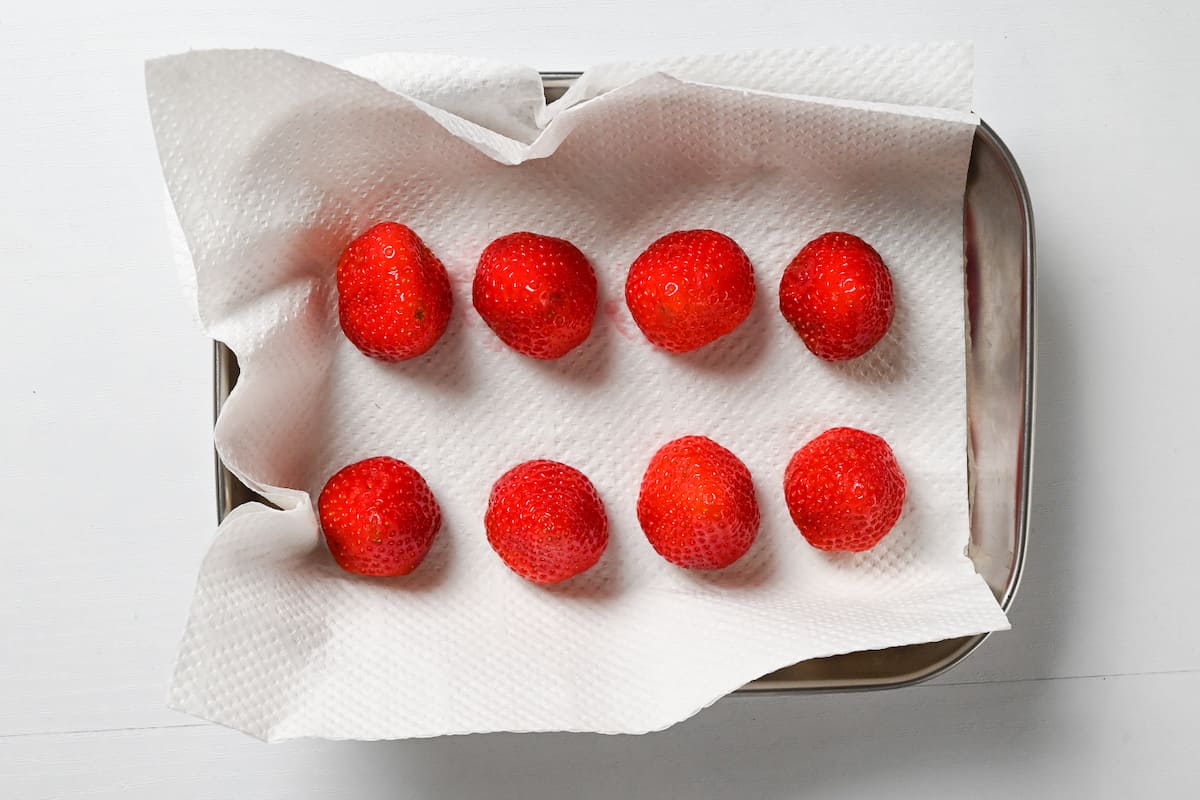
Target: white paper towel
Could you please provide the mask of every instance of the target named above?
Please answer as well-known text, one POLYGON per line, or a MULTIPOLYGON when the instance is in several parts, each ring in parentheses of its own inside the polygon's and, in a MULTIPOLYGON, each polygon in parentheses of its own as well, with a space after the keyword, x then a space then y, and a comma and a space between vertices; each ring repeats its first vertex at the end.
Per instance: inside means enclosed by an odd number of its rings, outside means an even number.
POLYGON ((968 560, 962 222, 965 177, 976 119, 970 112, 971 54, 964 46, 778 53, 602 68, 547 110, 531 69, 427 57, 379 56, 352 65, 368 76, 272 51, 193 52, 148 63, 148 96, 166 181, 195 266, 200 317, 209 332, 238 352, 243 373, 216 426, 217 450, 236 475, 282 507, 243 506, 225 520, 203 565, 171 692, 173 706, 261 737, 395 738, 501 730, 649 731, 673 724, 757 676, 802 659, 1004 629, 1006 618, 968 560), (694 574, 674 568, 655 555, 636 523, 635 502, 642 471, 658 445, 684 434, 706 434, 740 455, 754 475, 764 518, 758 543, 740 563, 720 574, 694 574), (411 225, 446 264, 457 294, 454 317, 441 343, 420 359, 392 366, 362 357, 337 329, 334 266, 350 239, 382 219, 411 225), (589 342, 558 362, 535 362, 504 347, 470 308, 470 283, 478 253, 494 238, 519 229, 569 238, 593 260, 601 288, 601 311, 589 342), (749 321, 719 343, 683 357, 654 349, 637 331, 621 299, 627 266, 649 242, 668 231, 711 226, 736 238, 755 263, 760 295, 749 321), (781 490, 785 464, 802 443, 835 424, 862 427, 889 439, 908 477, 909 498, 899 526, 872 553, 830 556, 809 547, 790 522, 781 490), (611 544, 598 568, 558 587, 538 588, 509 573, 486 543, 482 521, 490 486, 508 467, 530 458, 553 458, 580 468, 598 486, 611 520, 611 544), (445 525, 427 562, 406 579, 364 579, 340 571, 321 542, 312 499, 336 468, 376 453, 401 457, 423 473, 443 506, 445 525), (898 309, 891 334, 866 357, 836 366, 812 357, 776 310, 780 272, 805 242, 830 229, 853 231, 873 243, 893 270, 898 309))

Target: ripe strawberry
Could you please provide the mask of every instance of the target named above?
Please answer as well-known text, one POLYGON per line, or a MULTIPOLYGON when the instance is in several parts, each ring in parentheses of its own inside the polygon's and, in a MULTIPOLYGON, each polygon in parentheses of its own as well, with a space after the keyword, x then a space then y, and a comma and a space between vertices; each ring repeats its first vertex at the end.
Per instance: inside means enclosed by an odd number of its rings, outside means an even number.
POLYGON ((732 564, 748 551, 756 538, 760 522, 760 514, 750 471, 734 454, 710 439, 700 436, 686 436, 663 445, 652 458, 643 479, 637 505, 638 519, 650 543, 659 554, 672 563, 684 568, 706 570, 721 569, 732 564))
POLYGON ((811 545, 823 550, 860 552, 871 549, 891 530, 901 515, 906 493, 906 479, 889 445, 879 436, 855 428, 841 427, 828 430, 811 441, 794 454, 785 472, 784 484, 785 498, 794 523, 811 545))
POLYGON ((626 302, 637 325, 652 343, 674 353, 689 352, 712 342, 736 329, 750 313, 756 293, 752 264, 742 249, 729 237, 712 230, 689 230, 670 233, 651 244, 634 262, 629 272, 625 289, 626 302))
POLYGON ((517 232, 501 237, 490 244, 481 255, 473 282, 473 303, 482 318, 501 340, 518 352, 539 359, 554 359, 562 356, 586 340, 591 330, 597 307, 597 279, 584 254, 568 241, 526 232, 517 232))
POLYGON ((890 327, 895 311, 892 279, 889 270, 877 252, 863 240, 849 233, 831 232, 822 235, 806 245, 786 268, 780 284, 780 311, 815 355, 830 361, 848 360, 863 355, 882 339, 890 327))
POLYGON ((347 338, 366 355, 386 361, 402 361, 421 355, 433 346, 447 327, 453 304, 449 278, 441 262, 412 230, 398 223, 386 222, 376 225, 352 242, 341 255, 337 268, 337 281, 340 324, 347 338))
POLYGON ((431 490, 418 472, 400 460, 383 456, 359 461, 340 470, 327 482, 318 499, 319 518, 329 549, 339 565, 349 572, 374 576, 395 576, 407 574, 417 567, 426 556, 441 526, 440 508, 431 490))
POLYGON ((565 580, 585 571, 598 562, 608 543, 608 522, 603 504, 591 482, 578 470, 554 461, 534 460, 520 464, 504 474, 493 487, 485 517, 488 541, 499 556, 515 573, 537 584, 551 584, 565 580))

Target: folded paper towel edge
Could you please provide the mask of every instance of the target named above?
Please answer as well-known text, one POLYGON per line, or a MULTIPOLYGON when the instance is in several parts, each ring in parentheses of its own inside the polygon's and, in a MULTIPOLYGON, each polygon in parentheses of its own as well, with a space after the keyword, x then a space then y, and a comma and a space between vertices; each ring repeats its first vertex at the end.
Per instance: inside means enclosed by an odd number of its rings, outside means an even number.
MULTIPOLYGON (((335 70, 371 84, 378 89, 410 103, 450 133, 499 163, 514 165, 552 155, 574 127, 574 123, 561 119, 587 106, 591 101, 611 96, 636 86, 643 81, 665 78, 679 83, 725 91, 746 92, 807 102, 911 116, 921 116, 973 124, 977 119, 973 113, 953 105, 931 105, 831 97, 814 94, 797 94, 759 89, 728 83, 714 83, 678 77, 668 69, 655 69, 598 93, 570 100, 570 92, 554 104, 543 106, 536 115, 543 126, 532 141, 527 143, 396 89, 372 75, 370 57, 354 60, 343 66, 337 66, 279 49, 197 49, 145 61, 147 96, 151 95, 152 76, 159 66, 188 59, 219 54, 237 55, 268 54, 295 59, 326 69, 335 70), (555 130, 556 125, 565 126, 563 130, 555 130)), ((796 50, 749 51, 742 56, 753 57, 764 53, 779 56, 800 54, 807 51, 796 50)), ((973 90, 973 68, 965 90, 969 95, 973 90)), ((414 54, 383 53, 374 57, 397 57, 414 54)), ((589 72, 584 70, 578 81, 585 82, 589 72)), ((965 46, 967 59, 973 64, 969 46, 965 46)), ((530 69, 522 65, 513 65, 517 69, 530 69)), ((483 65, 497 63, 480 61, 483 65)))
POLYGON ((335 66, 372 81, 394 93, 413 97, 488 129, 525 143, 531 142, 539 131, 538 122, 546 107, 541 74, 531 66, 488 59, 401 51, 375 53, 346 60, 335 66), (427 89, 431 72, 437 72, 440 88, 436 91, 427 89), (491 103, 494 95, 516 98, 497 107, 491 103), (416 70, 423 79, 417 82, 408 76, 416 70), (443 83, 457 91, 448 93, 443 83))
MULTIPOLYGON (((975 47, 970 40, 942 40, 895 45, 835 45, 819 47, 756 49, 735 52, 679 56, 632 62, 610 62, 593 65, 580 75, 563 96, 547 107, 548 114, 600 95, 645 75, 660 72, 685 81, 705 83, 705 74, 739 72, 742 77, 716 84, 732 88, 761 90, 772 81, 758 74, 757 64, 765 60, 774 63, 774 71, 786 71, 798 59, 812 59, 816 61, 808 75, 835 72, 862 74, 866 60, 868 73, 874 69, 881 84, 872 91, 864 90, 861 79, 840 87, 825 82, 823 91, 815 91, 823 82, 819 79, 805 88, 789 87, 784 94, 943 108, 966 112, 973 111, 975 74, 975 47), (962 64, 964 75, 940 92, 906 85, 900 77, 908 71, 920 71, 931 52, 950 53, 950 58, 962 64)), ((809 79, 805 74, 797 79, 802 82, 809 79)))
MULTIPOLYGON (((792 665, 796 660, 786 656, 775 656, 738 671, 713 689, 707 699, 674 707, 665 707, 652 719, 643 724, 614 728, 547 724, 543 725, 513 726, 504 725, 449 729, 444 728, 392 734, 383 731, 348 733, 325 729, 308 721, 296 720, 293 714, 284 715, 265 725, 256 725, 233 714, 223 713, 202 702, 196 702, 196 694, 187 692, 187 681, 181 678, 182 670, 177 666, 168 697, 168 706, 172 709, 206 721, 241 732, 267 743, 275 743, 305 739, 333 741, 386 741, 480 734, 523 733, 570 733, 637 736, 661 732, 689 720, 719 701, 732 697, 736 691, 755 679, 792 665)), ((922 642, 929 643, 1008 630, 1012 627, 999 605, 985 621, 982 617, 972 626, 947 629, 922 642)), ((813 655, 813 659, 835 656, 864 649, 875 650, 881 647, 858 648, 851 651, 830 646, 813 655)), ((970 582, 987 591, 981 577, 975 574, 970 582)), ((959 590, 971 590, 965 583, 959 590)))

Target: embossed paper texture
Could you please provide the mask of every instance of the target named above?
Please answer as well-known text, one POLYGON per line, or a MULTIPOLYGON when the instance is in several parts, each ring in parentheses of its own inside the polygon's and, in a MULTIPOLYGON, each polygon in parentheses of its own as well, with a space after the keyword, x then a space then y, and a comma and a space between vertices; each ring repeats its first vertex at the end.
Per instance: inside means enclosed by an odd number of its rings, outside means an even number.
POLYGON ((224 520, 204 560, 172 687, 173 706, 263 738, 396 738, 504 730, 570 730, 635 734, 671 725, 758 676, 806 658, 968 635, 1008 627, 1004 615, 964 554, 968 539, 963 282, 963 193, 976 119, 970 110, 972 59, 966 46, 938 45, 767 53, 600 67, 547 109, 532 68, 402 54, 365 58, 343 69, 275 51, 203 51, 151 61, 146 70, 152 121, 204 327, 238 354, 243 375, 216 424, 216 447, 227 466, 280 507, 244 505, 224 520), (679 570, 655 555, 637 524, 635 506, 641 475, 657 447, 686 433, 708 435, 744 459, 754 477, 764 518, 758 542, 735 567, 710 575, 679 570), (342 336, 337 324, 335 264, 349 240, 384 219, 411 225, 445 263, 455 288, 455 312, 443 340, 419 359, 391 365, 365 358, 342 336), (589 257, 599 277, 600 309, 590 340, 558 362, 536 362, 504 347, 470 307, 470 284, 478 255, 492 239, 519 229, 570 239, 589 257), (759 298, 748 321, 717 343, 682 357, 657 350, 640 335, 622 300, 627 267, 652 240, 674 229, 712 227, 737 239, 755 264, 759 298), (782 491, 783 470, 796 448, 837 424, 861 427, 889 440, 910 482, 906 509, 896 529, 871 553, 832 555, 811 549, 790 522, 782 491), (509 571, 487 545, 482 520, 491 484, 507 469, 532 457, 562 460, 589 475, 606 503, 612 529, 608 551, 595 569, 556 587, 534 587, 509 571), (323 546, 313 505, 326 478, 351 461, 382 453, 403 459, 422 472, 443 506, 444 526, 426 563, 404 579, 366 579, 341 572, 323 546), (828 230, 849 230, 873 243, 893 271, 898 308, 892 331, 869 355, 837 366, 813 357, 777 311, 779 277, 803 243, 828 230))

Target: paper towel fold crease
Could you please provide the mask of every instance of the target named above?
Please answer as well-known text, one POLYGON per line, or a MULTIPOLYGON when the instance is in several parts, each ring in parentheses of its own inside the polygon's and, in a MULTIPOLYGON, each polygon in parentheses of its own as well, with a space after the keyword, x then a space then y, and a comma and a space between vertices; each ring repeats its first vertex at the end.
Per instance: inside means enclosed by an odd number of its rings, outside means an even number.
POLYGON ((244 506, 225 519, 204 561, 172 688, 173 706, 264 738, 396 738, 501 730, 650 731, 678 722, 755 677, 803 659, 1007 628, 1005 617, 968 560, 962 228, 963 196, 975 121, 970 109, 972 58, 967 46, 936 45, 786 52, 609 66, 587 73, 563 99, 546 107, 531 68, 429 56, 383 55, 335 67, 273 51, 201 51, 149 62, 146 87, 166 182, 195 274, 198 311, 207 331, 236 350, 243 373, 216 426, 216 447, 230 470, 284 509, 244 506), (634 508, 640 475, 656 447, 684 434, 706 434, 740 455, 754 475, 764 520, 758 543, 734 568, 708 576, 680 571, 658 558, 639 531, 634 508), (456 311, 444 339, 424 357, 393 366, 366 359, 339 334, 333 274, 338 254, 355 235, 385 218, 406 222, 443 258, 455 286, 456 311), (559 362, 535 362, 504 348, 470 308, 469 285, 478 253, 496 236, 526 229, 570 239, 592 259, 601 287, 601 312, 589 341, 559 362), (754 261, 760 298, 744 326, 708 348, 680 357, 657 351, 639 335, 620 298, 625 272, 635 256, 660 234, 687 227, 714 227, 736 238, 754 261), (870 554, 831 556, 810 549, 791 524, 782 497, 782 472, 793 451, 825 428, 845 423, 888 438, 909 478, 909 499, 898 527, 870 554), (486 544, 481 521, 491 483, 513 464, 536 456, 564 461, 590 475, 610 512, 610 549, 592 572, 550 589, 528 585, 505 568, 486 544), (426 563, 406 579, 363 579, 341 572, 323 548, 311 501, 330 474, 352 461, 381 453, 403 458, 423 473, 442 505, 445 525, 426 563), (893 271, 899 309, 891 333, 867 356, 841 366, 812 357, 776 310, 781 271, 805 242, 832 228, 850 230, 873 242, 893 271))

